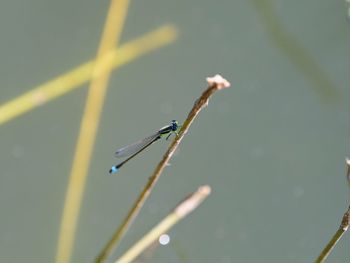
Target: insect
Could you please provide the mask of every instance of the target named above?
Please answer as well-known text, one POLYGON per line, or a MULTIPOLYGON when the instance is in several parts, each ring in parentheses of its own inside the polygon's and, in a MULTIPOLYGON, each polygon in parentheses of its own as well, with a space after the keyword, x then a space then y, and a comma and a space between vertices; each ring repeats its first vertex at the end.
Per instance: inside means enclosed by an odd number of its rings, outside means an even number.
POLYGON ((172 120, 170 124, 160 129, 155 133, 147 137, 136 142, 126 146, 119 149, 115 152, 115 156, 119 158, 124 157, 129 157, 120 163, 112 167, 109 171, 110 174, 114 174, 118 172, 121 167, 130 160, 137 155, 147 148, 152 144, 160 139, 165 136, 167 140, 169 138, 171 134, 175 133, 176 134, 180 127, 177 121, 176 120, 172 120))

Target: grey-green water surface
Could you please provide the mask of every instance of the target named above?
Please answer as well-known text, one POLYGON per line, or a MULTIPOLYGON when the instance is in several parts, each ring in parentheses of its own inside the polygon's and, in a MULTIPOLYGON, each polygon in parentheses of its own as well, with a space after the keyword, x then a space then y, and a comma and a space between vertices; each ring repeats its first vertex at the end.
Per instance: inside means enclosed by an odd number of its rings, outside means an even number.
MULTIPOLYGON (((182 121, 205 86, 205 77, 220 73, 231 82, 233 88, 216 94, 196 120, 180 147, 115 256, 119 255, 157 222, 185 196, 203 184, 212 185, 213 193, 201 207, 172 230, 170 245, 156 250, 151 262, 312 262, 335 231, 349 203, 349 193, 345 178, 345 157, 350 155, 350 20, 347 16, 350 5, 343 1, 311 0, 303 1, 269 0, 231 1, 132 1, 121 41, 125 43, 166 23, 171 23, 179 27, 179 39, 173 44, 149 54, 113 72, 104 106, 87 182, 72 262, 92 262, 123 218, 165 150, 168 143, 163 140, 124 167, 119 176, 108 177, 108 169, 117 161, 112 154, 119 147, 150 134, 173 119, 182 121)), ((0 184, 0 262, 54 262, 63 203, 88 85, 0 126, 1 163, 0 184)), ((79 65, 95 56, 109 1, 75 1, 10 0, 0 2, 0 61, 0 104, 79 65)), ((348 262, 350 239, 346 234, 327 262, 348 262)))

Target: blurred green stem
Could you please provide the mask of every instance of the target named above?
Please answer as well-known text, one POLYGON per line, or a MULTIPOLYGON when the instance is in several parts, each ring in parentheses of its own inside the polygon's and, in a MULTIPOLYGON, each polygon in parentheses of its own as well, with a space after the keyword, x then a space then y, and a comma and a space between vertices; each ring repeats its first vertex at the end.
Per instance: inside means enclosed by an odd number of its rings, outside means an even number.
POLYGON ((211 187, 207 186, 201 186, 197 191, 193 193, 183 201, 168 215, 156 226, 151 230, 144 236, 135 244, 122 256, 114 263, 127 263, 131 262, 153 243, 163 234, 165 233, 179 221, 197 208, 211 192, 211 187))

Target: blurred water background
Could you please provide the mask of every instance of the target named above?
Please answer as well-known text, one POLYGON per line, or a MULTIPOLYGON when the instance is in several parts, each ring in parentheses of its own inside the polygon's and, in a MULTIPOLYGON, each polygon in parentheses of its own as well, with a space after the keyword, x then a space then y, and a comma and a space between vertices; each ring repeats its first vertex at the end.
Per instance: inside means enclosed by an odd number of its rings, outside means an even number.
MULTIPOLYGON (((194 101, 206 86, 205 77, 220 73, 231 82, 232 88, 215 94, 193 125, 117 252, 115 258, 137 240, 185 196, 200 185, 209 184, 214 192, 201 207, 172 230, 170 244, 156 250, 151 262, 313 262, 336 229, 349 203, 349 191, 345 179, 345 157, 350 156, 350 20, 348 16, 349 3, 342 1, 315 0, 297 1, 276 0, 220 1, 151 1, 131 1, 121 40, 122 45, 162 25, 170 23, 178 28, 179 36, 175 42, 148 54, 112 72, 88 175, 79 221, 72 262, 92 262, 126 214, 168 145, 165 141, 158 143, 124 167, 119 176, 108 177, 109 167, 118 161, 112 155, 117 148, 150 134, 174 119, 183 122, 194 101)), ((88 89, 86 85, 1 125, 0 130, 0 154, 1 162, 0 185, 0 262, 54 262, 65 193, 88 89)), ((95 57, 109 1, 81 1, 8 0, 0 2, 1 61, 0 66, 0 105, 65 72, 95 57)), ((329 258, 329 262, 349 262, 350 237, 346 234, 329 258)))

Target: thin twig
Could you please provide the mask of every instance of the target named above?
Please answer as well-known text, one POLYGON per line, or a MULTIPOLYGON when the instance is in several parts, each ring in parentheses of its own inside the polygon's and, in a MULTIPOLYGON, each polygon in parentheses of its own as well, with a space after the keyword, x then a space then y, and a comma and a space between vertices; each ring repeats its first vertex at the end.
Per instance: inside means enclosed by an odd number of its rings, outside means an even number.
MULTIPOLYGON (((337 243, 341 238, 348 228, 350 223, 350 205, 347 211, 344 215, 340 224, 339 228, 333 236, 329 242, 323 250, 315 262, 316 263, 320 263, 324 262, 337 243)), ((348 184, 350 185, 350 160, 346 158, 346 162, 347 168, 346 176, 348 184)))
POLYGON ((209 98, 212 96, 215 91, 230 87, 230 83, 219 75, 215 76, 207 79, 209 86, 195 103, 187 118, 183 124, 178 134, 170 145, 159 164, 158 165, 139 196, 124 220, 120 226, 114 234, 111 239, 95 261, 97 263, 101 263, 105 261, 113 252, 126 232, 133 221, 138 214, 148 196, 149 196, 154 186, 168 162, 172 156, 185 135, 194 119, 198 114, 208 103, 209 98))
POLYGON ((349 226, 350 222, 350 206, 342 218, 342 221, 339 227, 339 228, 326 246, 321 253, 315 262, 316 263, 320 263, 324 262, 336 244, 347 230, 349 226))
POLYGON ((183 201, 167 216, 156 226, 143 237, 126 252, 123 256, 118 259, 115 263, 126 263, 130 262, 136 258, 143 251, 149 246, 157 240, 161 235, 165 233, 180 220, 186 216, 191 212, 197 208, 211 192, 211 188, 208 186, 201 186, 197 191, 192 194, 183 201))

